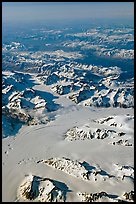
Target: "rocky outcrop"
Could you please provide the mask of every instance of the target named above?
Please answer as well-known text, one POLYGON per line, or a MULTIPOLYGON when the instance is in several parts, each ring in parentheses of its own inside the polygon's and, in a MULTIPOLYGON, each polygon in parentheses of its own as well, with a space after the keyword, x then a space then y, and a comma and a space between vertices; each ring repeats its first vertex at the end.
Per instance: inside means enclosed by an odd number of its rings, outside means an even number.
POLYGON ((71 85, 63 86, 65 85, 57 85, 55 86, 51 89, 60 95, 68 94, 70 91, 71 85))
POLYGON ((134 203, 134 191, 129 191, 131 192, 126 192, 122 195, 126 198, 125 199, 129 201, 133 201, 134 203))
POLYGON ((121 129, 122 131, 118 133, 119 136, 123 136, 127 133, 125 132, 124 131, 124 130, 129 129, 131 125, 130 124, 131 122, 132 124, 134 120, 134 116, 130 115, 119 115, 115 116, 109 116, 107 117, 94 120, 94 122, 96 122, 102 125, 106 125, 117 128, 121 129))
POLYGON ((93 85, 92 87, 90 82, 90 84, 85 84, 85 82, 80 83, 82 87, 79 91, 69 96, 69 98, 77 104, 83 101, 83 103, 85 106, 104 107, 108 107, 112 106, 112 107, 131 108, 129 107, 133 108, 134 106, 134 99, 133 95, 134 95, 132 86, 131 88, 125 87, 126 85, 122 85, 123 87, 118 87, 119 85, 114 86, 111 88, 107 86, 109 85, 104 85, 102 82, 98 81, 97 84, 91 84, 93 85))
POLYGON ((27 175, 19 187, 17 193, 17 200, 15 201, 36 202, 65 202, 66 200, 66 196, 68 189, 68 187, 64 184, 58 181, 55 181, 51 179, 39 177, 34 175, 27 175))
POLYGON ((42 163, 57 169, 62 171, 70 175, 78 178, 84 180, 94 180, 92 181, 101 180, 106 181, 108 179, 112 178, 113 176, 109 174, 105 171, 101 169, 99 165, 93 166, 89 165, 88 163, 84 161, 85 162, 80 162, 76 160, 75 161, 68 158, 63 157, 61 158, 51 158, 47 160, 41 160, 36 162, 38 163, 42 163))
POLYGON ((124 140, 123 139, 119 140, 111 143, 114 145, 121 145, 128 146, 132 146, 132 143, 129 143, 128 140, 124 140))
POLYGON ((14 119, 18 119, 20 122, 27 123, 30 119, 31 121, 31 116, 25 113, 21 112, 18 111, 18 109, 12 108, 8 109, 10 108, 4 107, 3 107, 2 111, 4 115, 7 115, 5 116, 10 117, 14 119))
POLYGON ((121 199, 122 196, 120 196, 109 194, 103 191, 102 192, 96 193, 79 192, 77 193, 80 198, 82 202, 133 202, 134 200, 134 191, 131 191, 127 193, 127 192, 123 194, 123 197, 126 199, 121 199))
POLYGON ((41 163, 45 163, 45 164, 53 167, 59 170, 61 170, 69 174, 69 175, 73 175, 72 176, 80 178, 84 180, 87 180, 88 178, 87 176, 88 172, 83 165, 82 165, 77 161, 73 161, 67 158, 63 158, 65 157, 61 158, 53 158, 46 160, 45 160, 41 163))
POLYGON ((82 193, 81 192, 77 194, 81 197, 81 201, 84 202, 92 202, 99 201, 99 199, 103 198, 101 197, 105 197, 109 198, 109 196, 106 192, 94 193, 86 193, 88 192, 82 193))
POLYGON ((82 101, 87 99, 91 97, 91 95, 92 97, 94 93, 94 89, 90 90, 89 90, 85 88, 81 88, 83 89, 79 89, 81 90, 77 93, 70 96, 69 97, 71 100, 78 104, 79 103, 82 101))
POLYGON ((74 128, 68 130, 65 135, 65 140, 71 141, 78 140, 95 139, 93 138, 98 139, 105 139, 107 137, 112 137, 117 134, 116 131, 112 130, 102 129, 91 129, 93 128, 86 126, 84 126, 80 128, 76 127, 72 127, 74 128))

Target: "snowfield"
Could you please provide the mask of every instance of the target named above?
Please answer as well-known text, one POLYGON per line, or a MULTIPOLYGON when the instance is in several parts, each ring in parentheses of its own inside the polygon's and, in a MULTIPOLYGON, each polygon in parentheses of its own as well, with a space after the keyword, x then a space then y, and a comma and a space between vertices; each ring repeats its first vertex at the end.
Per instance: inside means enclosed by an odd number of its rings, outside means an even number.
MULTIPOLYGON (((3 83, 3 93, 4 97, 3 104, 3 137, 5 137, 2 141, 2 186, 3 201, 19 201, 62 202, 76 201, 83 202, 94 201, 101 202, 103 201, 108 202, 133 201, 134 197, 134 126, 134 110, 131 106, 127 108, 110 106, 106 107, 86 106, 82 102, 82 97, 80 103, 75 103, 75 101, 70 99, 71 93, 76 94, 82 88, 72 89, 71 81, 60 83, 60 81, 54 84, 46 85, 42 76, 37 77, 37 74, 31 74, 27 75, 16 72, 15 74, 3 72, 6 83, 3 83), (12 80, 12 86, 9 85, 8 80, 12 80), (26 83, 22 83, 23 79, 27 79, 26 83), (60 89, 60 84, 63 84, 64 88, 60 89), (20 87, 16 84, 21 81, 20 87), (18 75, 18 82, 15 80, 18 75)), ((87 86, 82 84, 78 81, 80 85, 84 90, 88 90, 87 86)), ((100 94, 108 94, 104 92, 100 94)), ((76 80, 75 84, 78 84, 76 80)))

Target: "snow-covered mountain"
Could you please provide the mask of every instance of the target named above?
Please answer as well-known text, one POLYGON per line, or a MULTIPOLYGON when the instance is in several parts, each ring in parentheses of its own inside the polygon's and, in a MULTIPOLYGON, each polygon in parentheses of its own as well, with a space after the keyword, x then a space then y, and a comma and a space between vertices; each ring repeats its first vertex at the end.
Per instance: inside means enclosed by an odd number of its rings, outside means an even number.
POLYGON ((128 26, 124 27, 117 27, 112 24, 112 27, 94 26, 87 28, 63 28, 59 29, 43 27, 39 28, 19 30, 3 38, 2 53, 2 157, 2 167, 3 171, 2 176, 3 183, 2 189, 3 201, 12 202, 127 202, 134 202, 134 138, 134 79, 133 68, 134 50, 133 46, 134 40, 134 29, 128 26))

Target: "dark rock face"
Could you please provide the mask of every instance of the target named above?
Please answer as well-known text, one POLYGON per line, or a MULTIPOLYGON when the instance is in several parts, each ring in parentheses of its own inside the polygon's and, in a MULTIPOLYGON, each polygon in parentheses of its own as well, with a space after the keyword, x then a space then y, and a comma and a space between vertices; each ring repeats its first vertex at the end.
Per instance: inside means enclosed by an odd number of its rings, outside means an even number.
POLYGON ((124 140, 122 139, 117 141, 112 143, 114 145, 121 145, 128 146, 132 146, 132 144, 127 141, 129 140, 124 140))
POLYGON ((109 198, 109 195, 105 192, 101 192, 99 193, 89 193, 91 194, 87 193, 79 193, 79 197, 80 195, 82 197, 82 201, 87 202, 92 202, 99 201, 97 200, 103 197, 105 197, 109 198))
POLYGON ((123 196, 127 199, 125 200, 129 200, 132 201, 130 200, 134 201, 134 191, 129 191, 131 192, 126 192, 123 196))

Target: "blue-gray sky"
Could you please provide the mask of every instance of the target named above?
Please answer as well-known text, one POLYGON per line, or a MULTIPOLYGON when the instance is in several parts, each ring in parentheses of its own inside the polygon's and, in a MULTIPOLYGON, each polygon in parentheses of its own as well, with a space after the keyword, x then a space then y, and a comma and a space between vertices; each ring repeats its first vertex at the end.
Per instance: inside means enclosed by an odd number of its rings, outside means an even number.
POLYGON ((2 17, 3 23, 22 22, 28 22, 52 20, 57 20, 61 21, 70 20, 90 19, 118 19, 116 20, 125 19, 133 19, 134 17, 134 3, 132 2, 3 2, 2 5, 2 17))

